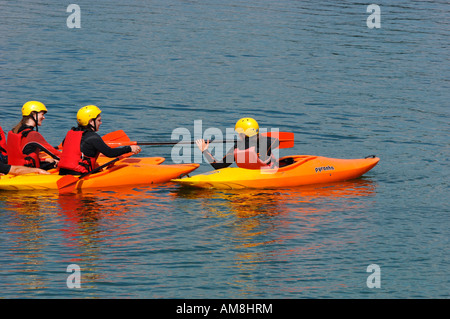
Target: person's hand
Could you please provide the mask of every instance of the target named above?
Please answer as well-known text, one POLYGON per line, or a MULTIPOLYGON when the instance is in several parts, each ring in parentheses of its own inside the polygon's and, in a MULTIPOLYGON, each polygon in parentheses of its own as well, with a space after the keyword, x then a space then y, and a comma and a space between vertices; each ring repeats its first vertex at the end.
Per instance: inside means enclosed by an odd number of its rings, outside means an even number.
POLYGON ((55 168, 59 162, 60 161, 53 158, 49 157, 51 158, 45 158, 44 161, 50 163, 54 163, 55 168))
POLYGON ((51 174, 47 171, 42 169, 36 168, 36 169, 35 173, 39 174, 43 174, 46 175, 51 174))
POLYGON ((210 141, 206 142, 202 139, 198 139, 197 141, 196 139, 196 143, 198 147, 201 151, 202 153, 206 150, 207 150, 209 146, 209 142, 210 141))
POLYGON ((137 154, 141 151, 141 147, 137 145, 131 145, 130 148, 131 146, 131 151, 133 154, 137 154))

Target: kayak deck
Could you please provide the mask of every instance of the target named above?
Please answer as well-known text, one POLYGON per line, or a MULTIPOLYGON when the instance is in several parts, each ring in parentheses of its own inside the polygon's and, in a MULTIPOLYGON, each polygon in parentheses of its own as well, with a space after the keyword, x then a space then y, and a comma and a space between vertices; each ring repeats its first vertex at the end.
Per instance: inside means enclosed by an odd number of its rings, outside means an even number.
MULTIPOLYGON (((117 161, 115 165, 124 164, 147 164, 158 165, 164 162, 166 158, 162 157, 128 157, 117 161)), ((110 158, 100 155, 97 160, 97 162, 99 166, 104 164, 114 159, 110 158)))
POLYGON ((360 177, 374 167, 380 159, 376 157, 370 157, 359 159, 336 159, 319 156, 303 155, 280 157, 280 165, 279 169, 254 170, 232 167, 216 170, 186 178, 171 180, 174 182, 187 186, 203 188, 230 189, 257 188, 269 188, 292 187, 306 185, 328 183, 348 180, 360 177))

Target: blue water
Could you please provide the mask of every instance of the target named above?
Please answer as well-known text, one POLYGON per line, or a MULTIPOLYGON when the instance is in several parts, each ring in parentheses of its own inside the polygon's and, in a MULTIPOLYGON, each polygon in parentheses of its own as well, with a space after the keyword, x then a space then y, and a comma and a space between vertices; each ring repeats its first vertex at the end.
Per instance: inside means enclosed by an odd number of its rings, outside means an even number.
MULTIPOLYGON (((60 197, 57 193, 0 192, 0 298, 410 298, 449 298, 449 287, 449 91, 450 8, 446 1, 381 1, 381 28, 368 29, 366 7, 373 2, 331 1, 126 1, 76 1, 81 9, 81 29, 68 29, 66 6, 59 1, 0 1, 0 124, 6 132, 19 121, 21 104, 29 100, 44 101, 49 111, 40 132, 54 145, 59 144, 68 129, 74 125, 77 108, 92 103, 103 109, 101 133, 122 129, 135 141, 168 141, 175 128, 186 128, 193 132, 195 120, 202 120, 203 130, 213 126, 224 131, 242 116, 254 116, 263 127, 295 132, 295 147, 281 150, 279 155, 308 154, 340 158, 360 158, 375 153, 382 161, 361 179, 332 185, 273 190, 221 191, 184 189, 171 183, 154 186, 89 192, 60 197), (69 264, 79 264, 81 271, 81 288, 68 289, 66 282, 69 264), (379 265, 381 288, 368 288, 368 265, 379 265)), ((164 156, 172 164, 171 147, 144 147, 141 156, 164 156)), ((197 172, 206 172, 212 168, 204 162, 197 172)))

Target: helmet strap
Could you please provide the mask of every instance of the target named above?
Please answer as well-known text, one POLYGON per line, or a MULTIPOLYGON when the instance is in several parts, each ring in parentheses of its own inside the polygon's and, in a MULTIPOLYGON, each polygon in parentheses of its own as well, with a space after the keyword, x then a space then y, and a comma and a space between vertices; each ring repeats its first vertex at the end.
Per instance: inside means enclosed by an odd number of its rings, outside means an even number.
POLYGON ((95 124, 91 125, 90 123, 88 123, 87 127, 91 128, 95 133, 96 131, 96 119, 97 118, 93 119, 93 123, 95 124))
POLYGON ((35 127, 37 132, 38 132, 38 114, 37 112, 33 112, 35 113, 35 117, 32 116, 34 115, 31 116, 35 123, 35 127))

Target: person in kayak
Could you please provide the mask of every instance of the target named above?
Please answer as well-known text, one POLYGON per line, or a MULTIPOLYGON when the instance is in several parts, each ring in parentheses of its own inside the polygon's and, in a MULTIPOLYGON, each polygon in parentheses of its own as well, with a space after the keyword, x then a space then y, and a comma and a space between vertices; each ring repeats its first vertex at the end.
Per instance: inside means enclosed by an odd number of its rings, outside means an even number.
POLYGON ((6 146, 7 146, 8 164, 13 165, 41 168, 47 170, 55 168, 59 160, 60 152, 48 143, 38 131, 38 127, 41 126, 47 112, 47 109, 44 104, 38 101, 27 101, 22 108, 22 119, 8 134, 6 146), (50 157, 44 158, 39 157, 40 151, 45 153, 50 157))
POLYGON ((208 150, 209 145, 209 141, 207 142, 203 139, 195 140, 198 147, 210 164, 215 170, 224 168, 230 166, 234 161, 241 168, 252 169, 273 168, 277 166, 277 160, 271 151, 278 147, 279 143, 279 140, 275 138, 261 136, 259 133, 259 124, 252 118, 240 118, 235 125, 235 130, 239 136, 239 140, 235 142, 233 148, 230 149, 221 161, 217 161, 208 150))
POLYGON ((3 174, 19 175, 33 173, 45 174, 49 174, 48 172, 42 169, 22 166, 10 165, 7 164, 7 147, 5 133, 0 125, 0 175, 3 174))
POLYGON ((60 175, 79 175, 93 170, 96 166, 96 160, 101 153, 107 157, 116 157, 131 152, 137 155, 142 149, 136 145, 126 146, 115 148, 110 148, 97 133, 102 123, 101 115, 101 111, 96 105, 88 105, 79 109, 77 113, 77 119, 78 127, 73 127, 68 132, 62 144, 63 148, 61 159, 58 166, 60 175))

